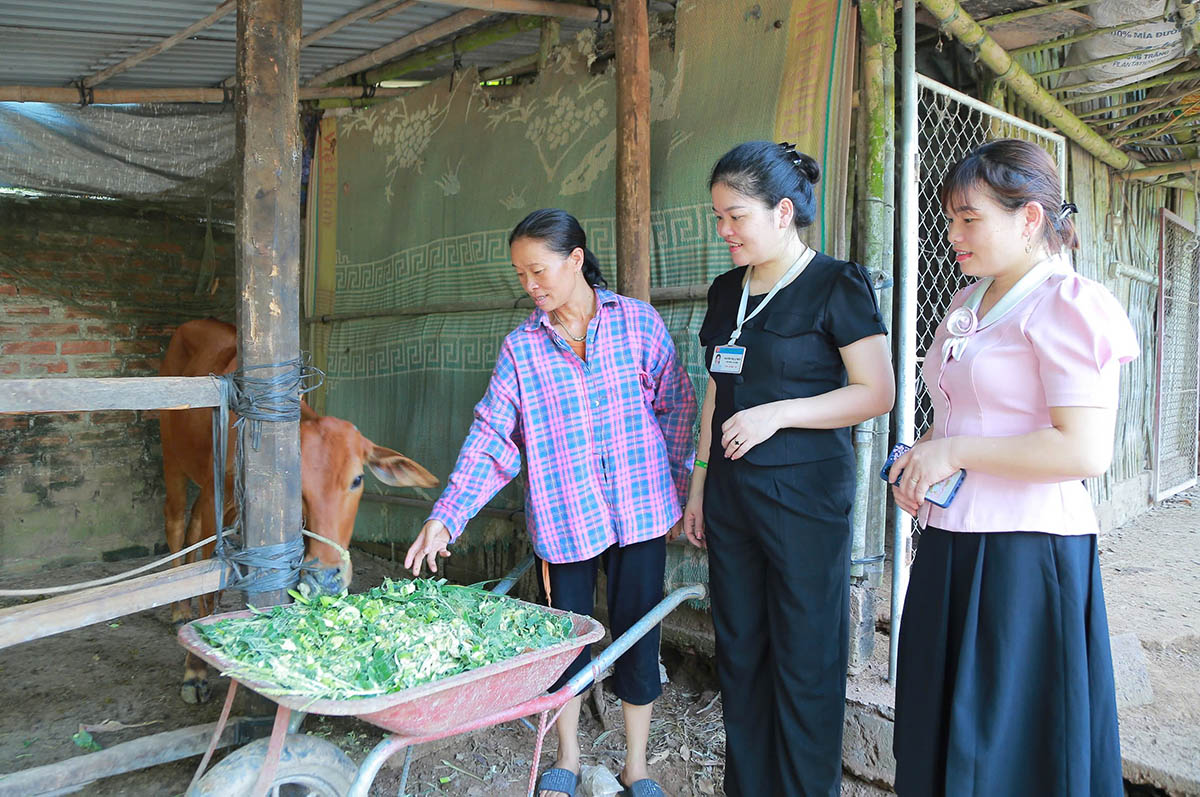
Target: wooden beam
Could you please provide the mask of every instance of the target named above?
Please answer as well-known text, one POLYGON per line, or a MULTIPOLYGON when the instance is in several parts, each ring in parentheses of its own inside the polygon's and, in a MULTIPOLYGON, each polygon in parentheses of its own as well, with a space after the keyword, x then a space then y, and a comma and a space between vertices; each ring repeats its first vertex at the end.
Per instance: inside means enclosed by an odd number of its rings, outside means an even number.
POLYGON ((83 411, 181 409, 219 406, 221 399, 217 381, 208 376, 200 377, 77 378, 0 379, 0 413, 79 412, 83 411))
POLYGON ((538 67, 539 54, 535 53, 512 60, 507 63, 486 69, 479 73, 482 81, 488 81, 510 76, 537 71, 538 67))
POLYGON ((375 14, 369 18, 370 22, 374 23, 395 15, 420 2, 420 0, 407 0, 398 5, 375 14))
POLYGON ((1062 1, 978 20, 978 24, 985 29, 1007 23, 1020 21, 1046 14, 1072 9, 1091 4, 1096 0, 1064 0, 1062 1))
MULTIPOLYGON (((217 103, 230 102, 234 96, 233 91, 217 88, 194 87, 188 88, 154 89, 101 89, 93 92, 92 101, 96 104, 136 104, 162 102, 217 103)), ((74 104, 80 101, 79 91, 74 88, 31 86, 0 86, 0 101, 74 104)), ((316 87, 299 89, 299 100, 306 101, 337 98, 390 97, 401 96, 412 89, 353 86, 316 87)))
POLYGON ((320 73, 308 81, 308 86, 323 86, 342 78, 394 60, 398 57, 479 22, 491 15, 487 11, 467 10, 435 22, 367 54, 320 73))
POLYGON ((616 193, 617 281, 619 293, 645 301, 650 301, 650 78, 648 16, 644 0, 614 0, 614 13, 617 97, 617 158, 616 193))
POLYGON ((357 21, 385 10, 389 13, 397 13, 416 4, 419 0, 406 0, 397 4, 397 0, 378 0, 336 19, 319 29, 301 38, 299 47, 304 48, 328 36, 357 21))
POLYGON ((95 73, 82 79, 82 85, 86 88, 91 88, 118 74, 123 72, 150 58, 167 50, 198 32, 211 26, 235 9, 237 0, 224 0, 212 13, 181 31, 127 58, 119 63, 95 73))
POLYGON ((472 51, 536 28, 541 23, 535 18, 521 16, 510 18, 502 22, 479 29, 452 41, 426 49, 413 55, 366 72, 363 76, 362 83, 366 85, 374 85, 432 65, 447 57, 472 51))
MULTIPOLYGON (((84 755, 77 755, 54 763, 0 775, 0 797, 26 797, 30 795, 68 792, 62 790, 85 785, 100 779, 201 755, 206 751, 217 724, 213 722, 145 736, 84 755)), ((218 749, 240 744, 245 731, 240 726, 245 719, 231 716, 217 744, 218 749)))
MULTIPOLYGON (((297 108, 301 17, 301 0, 239 0, 238 22, 236 147, 241 173, 236 187, 235 248, 237 271, 237 319, 240 366, 246 368, 289 362, 299 358, 300 186, 302 147, 297 108)), ((246 549, 292 542, 300 538, 301 516, 299 417, 294 420, 262 423, 260 444, 242 450, 242 477, 249 499, 241 511, 246 549)), ((259 606, 288 602, 285 590, 247 592, 249 604, 259 606)), ((281 367, 258 370, 255 376, 265 379, 281 373, 281 367)))
POLYGON ((492 14, 506 13, 535 15, 573 19, 589 22, 607 22, 611 16, 607 9, 561 2, 552 2, 545 0, 427 0, 438 5, 485 10, 492 14))
POLYGON ((225 565, 217 560, 207 560, 171 568, 165 571, 0 610, 0 649, 163 605, 223 589, 227 577, 225 565))

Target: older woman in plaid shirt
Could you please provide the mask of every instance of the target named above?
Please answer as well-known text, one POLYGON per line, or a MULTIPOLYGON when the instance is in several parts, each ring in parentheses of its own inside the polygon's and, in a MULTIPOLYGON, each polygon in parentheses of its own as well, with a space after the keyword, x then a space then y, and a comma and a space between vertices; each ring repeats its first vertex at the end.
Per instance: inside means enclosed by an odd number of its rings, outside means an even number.
MULTIPOLYGON (((678 527, 694 456, 693 425, 697 407, 694 393, 661 317, 646 303, 609 292, 578 220, 561 210, 538 210, 519 223, 509 237, 513 266, 525 292, 534 300, 537 309, 504 340, 487 392, 475 408, 475 418, 447 486, 404 561, 418 575, 423 561, 436 573, 436 559, 461 535, 468 520, 520 471, 523 459, 527 467, 526 517, 535 552, 545 561, 546 590, 552 607, 591 615, 597 569, 602 562, 607 576, 607 599, 612 635, 619 636, 662 599, 666 540, 678 527)), ((658 628, 638 641, 614 666, 613 691, 623 700, 628 758, 620 777, 629 793, 645 797, 664 793, 649 776, 646 755, 652 704, 661 692, 658 667, 658 628)), ((577 734, 580 698, 575 697, 557 720, 558 759, 540 780, 541 795, 574 794, 578 781, 580 751, 577 734)), ((552 689, 557 688, 589 663, 590 653, 586 648, 552 689)))

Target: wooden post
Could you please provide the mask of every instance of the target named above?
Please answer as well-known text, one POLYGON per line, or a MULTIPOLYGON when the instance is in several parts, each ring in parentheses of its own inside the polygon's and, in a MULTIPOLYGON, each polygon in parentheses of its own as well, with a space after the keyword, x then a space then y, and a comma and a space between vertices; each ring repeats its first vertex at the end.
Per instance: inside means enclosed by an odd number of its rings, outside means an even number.
POLYGON ((618 134, 616 192, 617 282, 619 293, 647 301, 650 297, 650 76, 648 16, 644 0, 614 0, 614 17, 616 62, 618 134))
MULTIPOLYGON (((238 0, 238 20, 236 149, 242 169, 236 196, 236 255, 239 303, 237 313, 241 367, 284 362, 299 357, 299 273, 301 145, 297 112, 301 0, 238 0)), ((243 475, 247 499, 242 510, 243 532, 247 548, 284 543, 298 536, 301 520, 299 422, 263 422, 259 449, 246 445, 243 475)), ((251 605, 262 606, 285 602, 286 592, 279 590, 247 595, 251 605)), ((264 378, 280 373, 280 369, 262 369, 253 375, 264 378)))

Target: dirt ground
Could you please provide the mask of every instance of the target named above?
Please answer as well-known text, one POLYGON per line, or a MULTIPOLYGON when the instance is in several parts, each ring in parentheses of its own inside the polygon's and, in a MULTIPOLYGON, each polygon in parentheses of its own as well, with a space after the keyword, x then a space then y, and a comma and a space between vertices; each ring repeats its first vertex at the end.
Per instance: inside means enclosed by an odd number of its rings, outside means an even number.
MULTIPOLYGON (((119 723, 129 728, 92 731, 94 740, 104 748, 152 733, 216 721, 229 683, 212 672, 213 697, 203 706, 188 706, 178 698, 184 651, 173 638, 169 605, 3 650, 0 654, 0 773, 14 772, 87 753, 71 739, 82 726, 119 723)), ((518 721, 416 748, 407 794, 524 795, 536 734, 518 721)), ((668 682, 653 719, 650 754, 653 772, 673 796, 720 794, 723 739, 720 702, 713 691, 693 683, 668 682)), ((91 783, 84 791, 98 797, 183 794, 199 758, 193 758, 91 783)), ((605 727, 598 711, 585 703, 581 726, 585 766, 602 765, 615 774, 622 767, 624 742, 618 702, 609 694, 602 702, 605 727)), ((359 762, 384 735, 377 727, 354 719, 313 717, 306 719, 304 731, 328 738, 359 762)), ((151 560, 137 559, 114 563, 96 563, 20 576, 0 577, 0 588, 21 588, 79 582, 126 570, 151 560)), ((355 591, 366 590, 388 576, 402 575, 392 563, 355 550, 355 591)), ((380 773, 370 794, 397 795, 403 756, 398 754, 380 773)), ((233 714, 262 713, 241 691, 235 703, 233 714)), ((552 732, 542 756, 541 768, 552 764, 555 744, 552 732)), ((238 608, 232 594, 222 599, 222 609, 238 608)), ((0 608, 16 604, 18 599, 0 599, 0 608)))

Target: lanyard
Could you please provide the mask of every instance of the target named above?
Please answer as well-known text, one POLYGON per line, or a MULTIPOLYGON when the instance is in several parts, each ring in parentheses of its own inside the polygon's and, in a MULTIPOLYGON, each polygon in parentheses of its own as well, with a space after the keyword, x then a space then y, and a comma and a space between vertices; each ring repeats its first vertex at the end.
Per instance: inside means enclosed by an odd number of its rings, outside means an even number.
POLYGON ((742 291, 737 317, 737 325, 727 345, 735 345, 744 324, 762 311, 776 294, 802 271, 815 256, 816 250, 806 246, 805 251, 801 253, 792 265, 776 282, 768 293, 749 316, 746 315, 752 271, 748 272, 742 291))
POLYGON ((978 318, 977 313, 987 291, 995 280, 990 276, 979 281, 964 304, 947 317, 947 329, 950 335, 943 343, 943 365, 950 359, 960 359, 971 336, 977 331, 994 324, 1054 274, 1072 270, 1068 261, 1060 255, 1055 255, 1040 261, 1030 268, 988 312, 982 320, 978 318))

